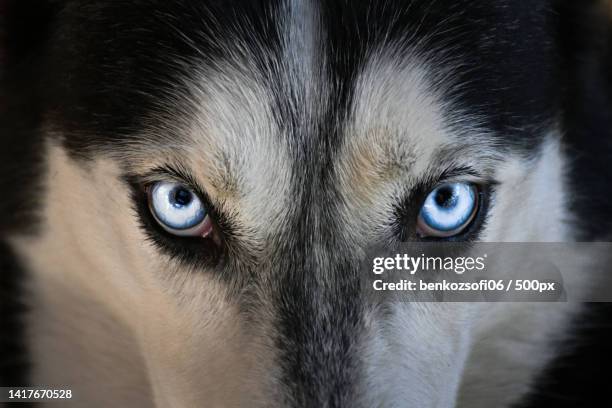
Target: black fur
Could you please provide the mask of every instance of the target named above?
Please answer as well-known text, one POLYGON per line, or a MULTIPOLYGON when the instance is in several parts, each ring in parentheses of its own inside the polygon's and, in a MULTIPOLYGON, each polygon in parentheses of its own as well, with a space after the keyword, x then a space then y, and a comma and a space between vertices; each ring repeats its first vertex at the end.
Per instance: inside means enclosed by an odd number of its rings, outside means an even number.
POLYGON ((25 345, 22 340, 24 335, 24 325, 20 318, 26 310, 24 299, 19 297, 23 290, 20 286, 25 272, 20 266, 10 248, 4 243, 0 241, 0 330, 0 376, 0 385, 5 386, 22 386, 28 384, 28 373, 29 365, 26 359, 25 345))
MULTIPOLYGON (((572 161, 568 174, 572 185, 572 206, 576 216, 581 240, 609 241, 612 237, 612 138, 612 17, 602 12, 601 3, 595 1, 577 2, 559 2, 558 3, 559 29, 556 39, 563 50, 563 120, 566 146, 572 161)), ((590 304, 586 311, 575 319, 573 334, 561 344, 563 352, 540 377, 537 385, 521 407, 553 406, 558 407, 592 407, 609 405, 609 385, 605 379, 609 377, 609 369, 612 363, 612 304, 590 304)))

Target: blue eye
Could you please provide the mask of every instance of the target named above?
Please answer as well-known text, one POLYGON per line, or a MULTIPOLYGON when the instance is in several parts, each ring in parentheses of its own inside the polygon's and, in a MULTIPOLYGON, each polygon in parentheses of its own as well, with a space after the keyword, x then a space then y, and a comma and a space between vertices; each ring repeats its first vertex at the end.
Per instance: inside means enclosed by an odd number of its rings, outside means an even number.
POLYGON ((207 214, 207 210, 199 198, 191 189, 180 183, 176 182, 158 182, 151 185, 149 189, 149 206, 152 213, 157 222, 167 231, 175 235, 184 236, 207 236, 212 230, 212 224, 207 214))
POLYGON ((433 190, 427 197, 419 213, 417 224, 418 233, 424 237, 450 237, 461 233, 473 220, 478 208, 478 191, 476 185, 469 183, 448 183, 440 186, 433 190))

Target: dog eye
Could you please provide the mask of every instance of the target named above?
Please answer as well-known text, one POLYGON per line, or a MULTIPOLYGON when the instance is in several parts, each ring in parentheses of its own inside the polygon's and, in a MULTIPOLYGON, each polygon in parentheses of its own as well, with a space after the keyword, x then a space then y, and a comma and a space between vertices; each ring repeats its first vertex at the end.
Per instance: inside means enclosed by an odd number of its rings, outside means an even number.
POLYGON ((154 183, 149 186, 148 193, 149 208, 155 219, 165 230, 172 234, 179 236, 194 236, 207 237, 213 230, 212 222, 206 208, 200 199, 189 187, 177 182, 168 182, 164 181, 154 183))
POLYGON ((474 218, 477 212, 479 204, 478 195, 478 189, 476 185, 469 183, 448 183, 440 186, 431 191, 427 197, 420 211, 417 222, 417 233, 422 237, 427 237, 448 238, 459 234, 466 229, 474 218))

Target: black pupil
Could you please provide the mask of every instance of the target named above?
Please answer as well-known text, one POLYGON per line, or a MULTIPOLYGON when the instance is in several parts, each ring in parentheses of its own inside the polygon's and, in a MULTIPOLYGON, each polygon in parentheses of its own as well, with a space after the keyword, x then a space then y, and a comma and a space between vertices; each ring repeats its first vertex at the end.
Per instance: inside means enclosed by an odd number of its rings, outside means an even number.
POLYGON ((192 194, 187 190, 183 188, 177 188, 174 192, 173 200, 177 205, 184 206, 188 205, 191 202, 192 198, 192 194))
POLYGON ((449 187, 441 187, 437 192, 435 197, 435 201, 439 206, 447 208, 453 204, 453 190, 449 187))

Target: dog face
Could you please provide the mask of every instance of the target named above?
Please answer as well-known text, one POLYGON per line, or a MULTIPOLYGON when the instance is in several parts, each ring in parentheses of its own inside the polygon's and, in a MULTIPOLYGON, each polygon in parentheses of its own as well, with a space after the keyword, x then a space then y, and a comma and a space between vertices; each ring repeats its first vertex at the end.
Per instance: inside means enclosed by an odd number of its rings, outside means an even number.
POLYGON ((551 307, 494 314, 476 305, 420 303, 372 305, 365 301, 355 260, 374 242, 419 241, 419 211, 429 193, 447 182, 477 185, 481 209, 466 229, 442 239, 497 241, 558 241, 568 238, 563 156, 560 148, 558 51, 555 14, 546 0, 526 5, 505 1, 320 2, 276 1, 194 2, 68 2, 57 12, 39 69, 45 153, 38 232, 12 239, 35 276, 31 289, 41 295, 33 304, 31 340, 35 382, 71 384, 93 400, 109 402, 116 398, 89 380, 107 378, 107 384, 133 384, 133 391, 120 398, 146 405, 151 397, 159 406, 301 406, 392 406, 453 407, 458 399, 468 406, 510 403, 519 397, 550 353, 542 352, 548 334, 560 326, 563 316, 551 307), (538 323, 541 333, 516 347, 475 349, 480 335, 519 316, 514 332, 538 323), (191 194, 184 203, 197 206, 190 218, 203 217, 194 228, 173 228, 174 217, 153 201, 174 185, 191 194))

